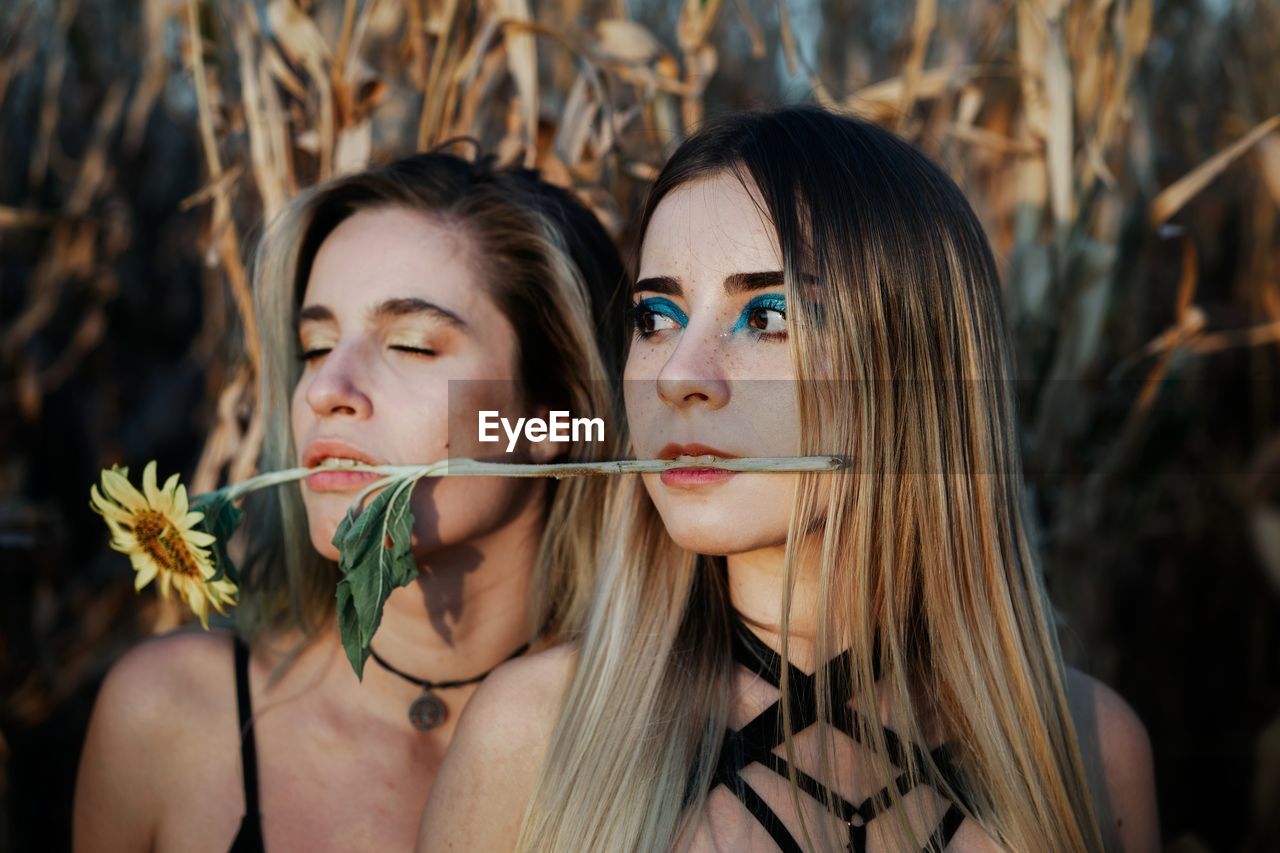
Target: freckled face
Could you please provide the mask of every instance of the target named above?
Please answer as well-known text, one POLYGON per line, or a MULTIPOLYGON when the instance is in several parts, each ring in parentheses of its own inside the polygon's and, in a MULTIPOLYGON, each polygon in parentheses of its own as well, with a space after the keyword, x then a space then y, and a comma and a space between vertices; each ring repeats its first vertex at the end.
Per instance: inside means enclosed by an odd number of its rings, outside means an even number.
MULTIPOLYGON (((465 235, 424 215, 402 208, 358 212, 339 224, 320 247, 313 264, 299 314, 298 341, 305 367, 293 393, 291 412, 293 436, 301 465, 309 449, 335 457, 362 458, 377 464, 423 464, 452 456, 491 457, 494 444, 479 444, 476 429, 449 428, 450 402, 455 413, 494 409, 517 416, 528 414, 519 407, 516 333, 477 275, 465 235), (454 385, 450 401, 450 380, 508 380, 454 385)), ((506 523, 540 487, 525 480, 498 478, 447 478, 421 480, 414 493, 415 551, 421 559, 434 550, 472 540, 506 523)), ((327 558, 338 558, 331 538, 353 498, 377 475, 323 474, 304 481, 302 491, 314 547, 327 558)), ((503 460, 529 461, 527 447, 503 460)))
MULTIPOLYGON (((786 307, 778 243, 754 190, 750 191, 733 175, 723 174, 686 184, 666 196, 655 211, 644 236, 640 270, 632 302, 636 330, 624 372, 626 409, 637 458, 709 454, 724 456, 783 456, 799 454, 800 432, 794 369, 787 342, 786 307)), ((673 539, 685 548, 705 554, 732 555, 784 544, 796 482, 795 474, 668 474, 643 476, 645 485, 673 539)))

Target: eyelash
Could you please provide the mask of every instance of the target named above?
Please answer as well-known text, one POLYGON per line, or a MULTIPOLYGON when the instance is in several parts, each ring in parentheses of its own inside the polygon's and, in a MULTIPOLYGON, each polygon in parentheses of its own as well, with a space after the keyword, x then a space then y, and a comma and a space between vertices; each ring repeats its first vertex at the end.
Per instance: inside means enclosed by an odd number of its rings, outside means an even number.
MULTIPOLYGON (((437 354, 435 350, 424 348, 412 347, 401 345, 394 345, 388 348, 394 350, 425 358, 433 357, 437 354)), ((316 348, 302 351, 298 356, 298 360, 305 363, 321 357, 331 351, 331 348, 316 348)))
POLYGON ((646 319, 650 316, 660 316, 670 320, 680 326, 686 325, 688 321, 687 315, 668 299, 662 298, 649 297, 635 304, 632 308, 632 321, 635 338, 646 339, 666 329, 646 329, 646 319), (659 308, 664 310, 655 310, 659 308))
POLYGON ((785 323, 786 317, 786 300, 784 294, 763 294, 752 299, 744 308, 732 331, 747 330, 756 340, 774 341, 783 340, 788 336, 785 328, 780 331, 769 332, 758 329, 748 325, 751 317, 759 310, 773 311, 779 314, 785 323))
MULTIPOLYGON (((767 332, 748 325, 752 316, 759 310, 774 311, 786 319, 786 295, 774 293, 754 297, 743 309, 730 332, 747 331, 755 340, 768 341, 778 341, 787 338, 787 330, 767 332)), ((647 321, 650 316, 666 317, 682 327, 688 323, 687 315, 668 299, 651 297, 641 300, 632 307, 632 323, 636 339, 646 339, 666 329, 646 329, 647 321), (659 307, 666 310, 655 310, 659 307)))

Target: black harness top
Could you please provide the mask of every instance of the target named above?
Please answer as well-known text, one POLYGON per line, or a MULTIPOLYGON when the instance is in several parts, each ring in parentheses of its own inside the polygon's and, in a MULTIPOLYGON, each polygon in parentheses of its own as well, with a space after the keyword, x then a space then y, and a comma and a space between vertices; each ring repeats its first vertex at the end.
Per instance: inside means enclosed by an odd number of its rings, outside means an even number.
MULTIPOLYGON (((739 730, 727 729, 711 785, 713 789, 723 784, 770 835, 783 853, 800 853, 803 849, 774 810, 741 774, 744 769, 756 762, 789 781, 792 771, 785 758, 774 751, 783 743, 782 696, 739 730)), ((849 802, 814 777, 795 767, 800 790, 821 804, 833 803, 848 826, 848 852, 866 853, 868 824, 892 810, 891 785, 902 797, 922 785, 937 789, 930 781, 907 772, 909 749, 916 755, 915 767, 921 766, 921 750, 882 725, 890 762, 900 771, 887 786, 858 803, 849 802)), ((850 707, 850 658, 848 650, 825 664, 831 688, 831 710, 824 721, 860 744, 868 723, 850 707)), ((739 621, 734 628, 733 653, 736 662, 780 690, 783 661, 779 655, 739 621)), ((789 663, 789 704, 793 730, 797 734, 819 722, 816 688, 819 673, 805 674, 789 663)), ((947 808, 923 848, 926 853, 942 853, 966 817, 956 804, 947 800, 947 808)), ((946 745, 929 751, 935 763, 950 781, 958 778, 946 745)))

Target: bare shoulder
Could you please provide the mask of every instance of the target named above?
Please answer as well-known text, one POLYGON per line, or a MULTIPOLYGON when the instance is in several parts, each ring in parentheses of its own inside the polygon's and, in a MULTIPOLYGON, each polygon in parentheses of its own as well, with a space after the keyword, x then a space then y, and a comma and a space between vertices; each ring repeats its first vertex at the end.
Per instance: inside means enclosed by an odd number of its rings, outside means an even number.
POLYGON ((467 703, 433 788, 420 826, 418 850, 512 849, 577 662, 576 648, 566 644, 512 661, 494 671, 467 703))
POLYGON ((577 656, 576 647, 564 644, 511 661, 499 667, 488 677, 469 702, 459 726, 459 737, 464 727, 471 729, 470 737, 487 738, 498 732, 508 744, 510 737, 524 738, 550 734, 576 666, 577 656))
POLYGON ((467 704, 453 738, 442 774, 455 768, 466 773, 488 776, 497 773, 536 774, 555 725, 576 664, 576 651, 572 646, 562 645, 506 663, 489 675, 467 704))
POLYGON ((1116 840, 1124 852, 1159 850, 1158 819, 1155 791, 1153 754, 1147 730, 1135 711, 1115 690, 1087 674, 1069 667, 1066 671, 1066 684, 1072 714, 1103 831, 1116 840))
POLYGON ((132 723, 144 725, 154 737, 172 729, 188 731, 232 702, 232 640, 229 632, 180 630, 143 641, 128 652, 112 668, 103 683, 93 715, 122 724, 132 723))
POLYGON ((87 732, 77 778, 74 811, 74 834, 78 850, 89 838, 101 850, 103 838, 114 838, 122 850, 148 846, 174 787, 180 787, 191 766, 205 766, 210 773, 219 760, 234 753, 235 728, 220 724, 228 714, 235 714, 230 635, 222 632, 198 632, 184 630, 143 641, 123 656, 110 670, 99 692, 87 732))

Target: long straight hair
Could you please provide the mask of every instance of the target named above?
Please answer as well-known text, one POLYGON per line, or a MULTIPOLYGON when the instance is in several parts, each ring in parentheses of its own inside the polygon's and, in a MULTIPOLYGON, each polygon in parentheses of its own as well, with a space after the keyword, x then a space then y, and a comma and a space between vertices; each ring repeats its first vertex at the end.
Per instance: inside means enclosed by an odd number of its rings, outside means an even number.
MULTIPOLYGON (((290 426, 289 401, 300 374, 295 322, 313 262, 323 242, 343 220, 360 211, 394 208, 418 212, 462 235, 487 291, 515 329, 521 391, 525 399, 614 423, 615 398, 610 386, 618 345, 606 305, 625 275, 615 246, 594 215, 566 191, 546 183, 532 170, 495 167, 488 157, 472 162, 441 151, 421 154, 325 183, 301 194, 271 222, 257 245, 253 273, 263 357, 258 402, 265 407, 267 428, 260 462, 264 470, 294 466, 297 458, 290 426)), ((321 557, 310 543, 300 487, 295 483, 253 494, 246 515, 250 542, 236 618, 237 628, 248 640, 283 632, 300 634, 304 644, 324 628, 334 611, 337 565, 321 557)), ((605 484, 597 478, 576 478, 564 482, 548 481, 544 528, 536 556, 530 631, 554 642, 574 635, 583 621, 594 576, 605 484)), ((582 461, 608 451, 585 441, 573 446, 566 461, 582 461)))
MULTIPOLYGON (((916 744, 940 730, 952 745, 957 773, 943 773, 926 750, 907 754, 908 773, 931 781, 998 842, 1015 850, 1093 850, 1103 847, 1064 687, 1064 669, 1047 598, 1027 534, 998 275, 987 240, 963 194, 943 172, 912 146, 872 124, 806 106, 740 115, 710 124, 680 146, 654 183, 642 220, 641 239, 656 208, 673 190, 703 178, 729 174, 757 193, 780 246, 804 453, 840 453, 852 460, 853 471, 798 476, 785 559, 781 649, 786 656, 793 584, 799 565, 816 566, 818 597, 817 660, 850 649, 853 711, 863 720, 880 720, 916 744)), ((724 560, 686 553, 673 543, 637 477, 611 493, 600 578, 573 679, 520 833, 521 850, 663 850, 687 839, 704 803, 732 701, 731 619, 724 560)), ((789 787, 808 847, 836 847, 836 821, 806 821, 794 772, 789 787)), ((884 731, 872 724, 864 735, 872 770, 897 799, 884 731)), ((919 849, 901 809, 892 847, 919 849)), ((824 726, 822 773, 828 779, 836 766, 831 729, 824 726)), ((784 746, 794 756, 793 714, 783 702, 784 746)), ((832 684, 824 672, 817 684, 817 708, 830 707, 832 684)))

